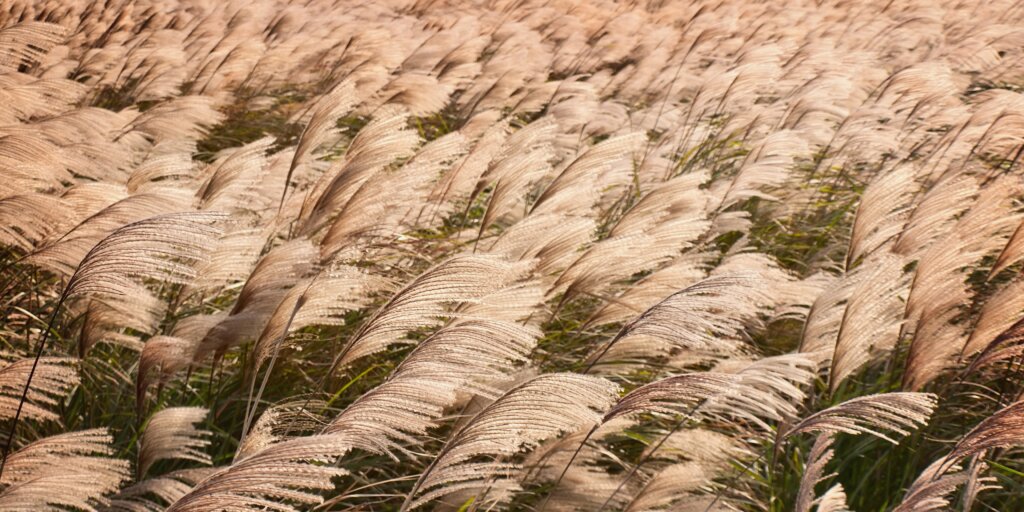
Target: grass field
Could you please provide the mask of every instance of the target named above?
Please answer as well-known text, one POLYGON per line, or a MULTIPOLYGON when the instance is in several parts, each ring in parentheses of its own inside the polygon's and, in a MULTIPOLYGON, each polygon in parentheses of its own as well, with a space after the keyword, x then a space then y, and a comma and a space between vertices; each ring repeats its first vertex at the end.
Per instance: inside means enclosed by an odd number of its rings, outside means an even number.
POLYGON ((666 1, 39 0, 3 2, 0 18, 0 511, 582 511, 1024 511, 1024 278, 1024 5, 1012 2, 666 1))

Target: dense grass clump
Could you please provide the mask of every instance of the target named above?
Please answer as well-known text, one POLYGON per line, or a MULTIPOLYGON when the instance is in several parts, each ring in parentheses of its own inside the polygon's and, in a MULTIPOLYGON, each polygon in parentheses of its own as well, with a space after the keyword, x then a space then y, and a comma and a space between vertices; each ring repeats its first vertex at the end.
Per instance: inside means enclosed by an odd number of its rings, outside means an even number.
POLYGON ((1024 334, 1024 225, 1022 51, 1024 12, 1013 2, 864 3, 822 2, 347 1, 13 0, 0 9, 0 428, 0 511, 586 511, 964 511, 1024 509, 1024 406, 1020 376, 1024 334))

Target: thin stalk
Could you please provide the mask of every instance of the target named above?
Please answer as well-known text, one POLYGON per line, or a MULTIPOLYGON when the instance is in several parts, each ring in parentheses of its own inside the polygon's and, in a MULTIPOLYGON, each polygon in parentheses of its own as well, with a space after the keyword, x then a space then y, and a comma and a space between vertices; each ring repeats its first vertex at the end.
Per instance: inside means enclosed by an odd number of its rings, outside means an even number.
POLYGON ((303 295, 296 302, 287 322, 275 342, 274 350, 271 359, 265 372, 258 391, 254 400, 253 392, 258 371, 258 367, 254 369, 253 375, 250 385, 249 393, 246 405, 246 414, 242 430, 239 441, 239 446, 241 446, 249 431, 253 419, 258 408, 258 404, 263 394, 289 329, 295 317, 305 301, 303 295))
POLYGON ((50 334, 54 326, 60 310, 68 295, 67 290, 70 288, 65 288, 65 291, 60 297, 53 312, 52 312, 46 328, 36 348, 33 364, 30 371, 21 395, 2 453, 0 456, 0 478, 2 476, 15 435, 20 416, 30 388, 32 380, 36 371, 50 334))
POLYGON ((633 466, 613 492, 596 511, 599 512, 604 511, 614 498, 639 469, 643 465, 652 458, 655 453, 669 438, 685 424, 691 415, 683 415, 666 435, 662 437, 644 457, 633 466))
POLYGON ((539 512, 543 512, 545 509, 554 491, 558 486, 589 439, 595 433, 602 423, 599 423, 594 425, 586 435, 574 452, 570 459, 566 464, 552 487, 552 491, 547 494, 538 511, 539 512))

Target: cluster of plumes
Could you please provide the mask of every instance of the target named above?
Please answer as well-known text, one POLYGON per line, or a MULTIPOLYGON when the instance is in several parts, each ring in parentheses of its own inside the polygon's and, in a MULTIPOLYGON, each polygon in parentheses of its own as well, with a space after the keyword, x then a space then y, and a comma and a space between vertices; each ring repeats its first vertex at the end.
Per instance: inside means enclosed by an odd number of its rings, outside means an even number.
MULTIPOLYGON (((866 435, 896 444, 921 427, 953 395, 929 393, 964 379, 1001 379, 1024 353, 1024 225, 1020 157, 1024 152, 1024 97, 1012 88, 1023 79, 1024 11, 1012 2, 827 3, 500 1, 113 1, 0 2, 0 233, 5 350, 0 356, 0 418, 12 433, 0 471, 0 510, 160 511, 372 509, 380 498, 403 510, 709 510, 769 507, 749 476, 780 451, 808 447, 793 510, 846 511, 848 491, 830 470, 842 437, 866 435), (828 250, 788 253, 771 243, 770 235, 830 206, 828 250), (134 397, 115 425, 94 425, 85 405, 134 397), (617 449, 624 437, 645 439, 642 453, 630 459, 617 449), (286 378, 292 395, 270 397, 276 381, 286 378), (352 462, 370 457, 388 471, 352 462), (885 386, 865 385, 884 369, 885 386), (223 397, 213 382, 234 381, 223 397)), ((959 438, 892 502, 902 511, 940 510, 960 491, 965 508, 992 486, 983 457, 1017 445, 1024 430, 1024 406, 999 393, 989 416, 959 438)))

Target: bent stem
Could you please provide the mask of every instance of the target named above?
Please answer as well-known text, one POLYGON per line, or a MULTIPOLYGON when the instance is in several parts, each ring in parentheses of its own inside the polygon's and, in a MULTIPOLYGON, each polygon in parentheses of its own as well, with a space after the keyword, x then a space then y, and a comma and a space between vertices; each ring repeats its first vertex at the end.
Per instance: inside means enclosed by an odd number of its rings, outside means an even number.
MULTIPOLYGON (((249 393, 246 405, 246 414, 239 442, 240 447, 246 438, 257 410, 258 406, 278 357, 282 346, 295 317, 302 306, 305 302, 305 292, 300 296, 292 310, 288 320, 277 339, 275 340, 274 351, 267 368, 264 374, 258 391, 254 398, 253 393, 259 368, 254 368, 253 376, 250 385, 249 393)), ((307 287, 307 292, 312 283, 312 282, 307 287)), ((255 346, 254 348, 254 359, 255 357, 255 346)))
POLYGON ((580 443, 552 486, 551 492, 547 494, 538 511, 539 512, 543 512, 545 509, 554 491, 559 485, 587 442, 603 423, 603 421, 594 425, 580 443))
POLYGON ((690 414, 682 416, 676 423, 671 430, 656 443, 650 451, 635 464, 612 493, 597 510, 597 512, 603 512, 614 498, 639 469, 643 465, 654 456, 658 449, 677 431, 683 426, 690 417, 690 414))
POLYGON ((3 473, 11 447, 13 443, 21 413, 35 373, 49 337, 61 308, 68 295, 69 285, 61 295, 54 310, 51 315, 46 328, 37 346, 32 366, 23 389, 9 432, 0 457, 0 478, 2 478, 3 473))

